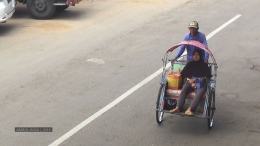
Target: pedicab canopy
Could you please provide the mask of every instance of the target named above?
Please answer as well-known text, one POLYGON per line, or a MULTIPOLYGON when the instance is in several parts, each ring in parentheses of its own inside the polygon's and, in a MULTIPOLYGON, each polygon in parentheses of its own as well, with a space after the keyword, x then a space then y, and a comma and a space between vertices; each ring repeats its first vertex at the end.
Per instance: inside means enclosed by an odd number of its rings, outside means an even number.
POLYGON ((171 52, 177 48, 182 45, 191 45, 199 48, 204 50, 205 51, 213 58, 214 58, 213 54, 212 53, 206 46, 201 43, 197 41, 183 41, 178 44, 170 48, 166 53, 166 54, 170 52, 171 52))

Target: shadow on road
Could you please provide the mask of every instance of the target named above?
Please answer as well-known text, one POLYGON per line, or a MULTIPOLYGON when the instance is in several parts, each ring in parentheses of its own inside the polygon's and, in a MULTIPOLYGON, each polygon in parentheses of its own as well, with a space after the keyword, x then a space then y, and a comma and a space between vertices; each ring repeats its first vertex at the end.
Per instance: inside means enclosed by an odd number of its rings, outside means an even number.
POLYGON ((15 24, 10 24, 9 22, 9 25, 7 21, 6 23, 2 24, 0 22, 0 37, 7 36, 9 36, 7 35, 15 31, 17 27, 18 26, 13 25, 15 24))
POLYGON ((80 18, 84 18, 81 16, 83 16, 85 12, 84 11, 80 11, 79 9, 79 11, 75 10, 76 11, 70 11, 69 9, 61 12, 57 12, 53 15, 52 19, 59 20, 80 20, 80 18))
POLYGON ((170 115, 166 115, 162 124, 166 127, 168 127, 163 130, 168 130, 168 133, 180 134, 190 136, 206 136, 204 135, 213 136, 217 136, 221 134, 223 136, 227 135, 226 136, 238 133, 239 132, 247 133, 254 130, 253 128, 249 128, 252 123, 254 119, 256 122, 256 119, 252 118, 253 119, 249 119, 242 113, 250 112, 246 109, 241 109, 241 107, 245 107, 246 103, 236 102, 235 103, 231 109, 230 107, 231 105, 226 103, 226 99, 225 101, 218 101, 218 104, 216 112, 214 118, 214 124, 212 129, 208 130, 207 125, 207 119, 201 119, 189 117, 185 117, 170 115))

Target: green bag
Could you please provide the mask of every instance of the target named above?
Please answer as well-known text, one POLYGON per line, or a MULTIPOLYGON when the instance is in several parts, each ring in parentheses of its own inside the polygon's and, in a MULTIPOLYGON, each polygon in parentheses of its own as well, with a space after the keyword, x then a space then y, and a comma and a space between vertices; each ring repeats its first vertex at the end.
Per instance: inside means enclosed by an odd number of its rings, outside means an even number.
POLYGON ((184 68, 185 64, 174 63, 172 66, 172 70, 175 72, 179 72, 180 71, 184 68))

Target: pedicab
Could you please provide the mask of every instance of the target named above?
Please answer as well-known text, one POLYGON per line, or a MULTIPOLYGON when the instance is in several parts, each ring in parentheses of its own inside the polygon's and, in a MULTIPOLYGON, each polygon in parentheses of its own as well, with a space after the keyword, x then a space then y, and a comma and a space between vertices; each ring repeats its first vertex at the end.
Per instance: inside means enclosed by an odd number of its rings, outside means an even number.
MULTIPOLYGON (((198 108, 202 110, 198 110, 193 116, 189 116, 184 113, 185 112, 176 113, 172 113, 171 114, 183 116, 193 117, 207 119, 207 125, 209 129, 211 129, 213 125, 214 112, 216 111, 215 102, 216 85, 217 69, 218 67, 214 57, 211 51, 205 46, 199 42, 195 41, 183 41, 178 44, 172 47, 168 50, 167 51, 162 61, 163 61, 163 70, 160 82, 160 87, 156 104, 156 120, 158 124, 161 124, 163 120, 164 113, 169 113, 171 112, 169 112, 171 108, 175 108, 177 103, 177 100, 181 92, 181 86, 179 89, 173 90, 168 90, 168 76, 170 71, 172 72, 176 72, 181 71, 188 61, 187 62, 187 57, 184 55, 180 57, 173 62, 170 63, 169 56, 175 49, 182 45, 191 45, 203 50, 207 52, 211 58, 208 62, 208 66, 211 72, 212 76, 207 82, 206 85, 207 90, 206 91, 205 95, 201 98, 200 103, 198 108)), ((192 100, 195 96, 195 92, 192 92, 187 96, 185 104, 188 100, 192 100)))

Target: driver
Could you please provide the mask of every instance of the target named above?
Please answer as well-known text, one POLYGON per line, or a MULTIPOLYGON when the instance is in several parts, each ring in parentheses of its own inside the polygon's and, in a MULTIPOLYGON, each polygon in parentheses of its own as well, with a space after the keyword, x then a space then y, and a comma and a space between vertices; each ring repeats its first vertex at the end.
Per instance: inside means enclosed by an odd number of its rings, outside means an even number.
MULTIPOLYGON (((198 22, 194 21, 191 21, 189 24, 188 28, 190 32, 186 34, 183 40, 184 41, 188 41, 192 40, 197 41, 203 44, 207 47, 207 42, 206 38, 204 34, 198 31, 199 30, 199 26, 198 22)), ((186 47, 187 53, 187 61, 192 61, 192 54, 196 47, 189 45, 181 45, 176 55, 171 61, 172 62, 182 55, 186 47)), ((206 63, 208 61, 209 55, 205 50, 203 53, 203 59, 206 63)))

